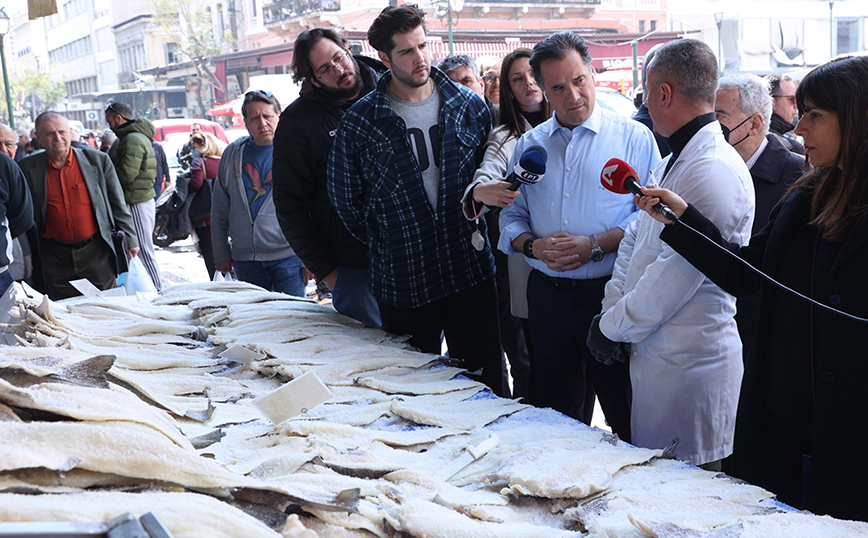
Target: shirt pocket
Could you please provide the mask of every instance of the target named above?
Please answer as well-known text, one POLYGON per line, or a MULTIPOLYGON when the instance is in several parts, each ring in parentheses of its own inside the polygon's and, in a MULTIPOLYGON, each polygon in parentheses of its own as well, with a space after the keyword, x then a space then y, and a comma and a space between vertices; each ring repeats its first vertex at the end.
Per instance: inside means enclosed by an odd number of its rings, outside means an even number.
POLYGON ((361 153, 362 160, 361 164, 365 171, 364 175, 372 186, 372 192, 381 197, 389 196, 395 192, 399 185, 398 173, 397 169, 400 165, 394 154, 391 144, 387 142, 375 142, 366 146, 365 150, 361 153))
POLYGON ((477 167, 476 158, 478 149, 484 142, 481 131, 477 129, 458 129, 456 132, 458 155, 458 171, 463 176, 468 174, 472 176, 476 171, 477 167))
POLYGON ((73 200, 76 204, 81 205, 89 205, 90 201, 86 186, 84 183, 81 183, 73 186, 73 200))

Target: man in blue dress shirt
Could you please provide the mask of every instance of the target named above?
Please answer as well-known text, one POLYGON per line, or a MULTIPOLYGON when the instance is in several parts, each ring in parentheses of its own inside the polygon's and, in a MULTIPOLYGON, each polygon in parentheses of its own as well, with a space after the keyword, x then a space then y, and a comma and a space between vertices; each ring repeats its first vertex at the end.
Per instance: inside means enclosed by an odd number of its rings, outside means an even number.
POLYGON ((513 165, 528 146, 542 145, 548 154, 545 178, 535 185, 523 185, 517 201, 501 212, 499 249, 508 254, 524 253, 533 270, 528 282, 529 320, 535 355, 532 371, 532 401, 536 406, 551 407, 588 424, 592 416, 595 391, 611 428, 623 439, 629 440, 630 381, 627 364, 601 365, 589 355, 585 342, 592 317, 600 313, 605 285, 612 273, 620 241, 627 226, 638 216, 631 196, 617 195, 601 187, 600 174, 608 158, 623 158, 637 171, 643 184, 660 159, 652 133, 639 123, 595 106, 595 88, 590 52, 584 40, 570 32, 560 32, 535 45, 530 62, 534 73, 554 111, 553 117, 526 134, 519 141, 512 159, 513 165))

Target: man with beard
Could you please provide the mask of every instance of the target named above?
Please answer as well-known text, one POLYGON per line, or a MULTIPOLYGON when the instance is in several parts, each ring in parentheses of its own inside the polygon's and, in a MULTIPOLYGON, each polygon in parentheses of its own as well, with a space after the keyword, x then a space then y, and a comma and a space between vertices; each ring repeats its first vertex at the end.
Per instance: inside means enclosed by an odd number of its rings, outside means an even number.
POLYGON ((328 157, 339 121, 352 104, 375 87, 377 78, 386 70, 382 62, 361 56, 353 56, 348 49, 344 38, 332 29, 317 28, 300 33, 295 42, 292 67, 294 81, 302 83, 301 95, 282 114, 274 137, 273 196, 281 229, 295 252, 320 285, 324 285, 332 292, 333 304, 338 311, 371 326, 383 326, 378 305, 369 288, 368 255, 367 246, 351 235, 338 217, 328 198, 327 189, 327 171, 328 157))
POLYGON ((425 352, 440 353, 443 332, 452 358, 464 359, 468 370, 482 369, 481 379, 498 394, 503 394, 497 298, 494 281, 494 267, 484 221, 468 221, 462 213, 461 199, 481 160, 490 125, 489 109, 470 89, 454 84, 438 69, 432 68, 423 12, 413 4, 386 7, 368 30, 368 40, 389 70, 379 79, 376 89, 354 104, 340 122, 329 161, 328 188, 333 205, 349 231, 370 248, 372 290, 379 301, 385 328, 395 334, 411 334, 410 343, 425 352))
POLYGON ((795 128, 794 121, 797 117, 798 113, 795 96, 796 84, 790 77, 779 75, 770 75, 765 78, 769 83, 769 88, 772 99, 772 114, 770 122, 770 132, 774 133, 788 150, 801 155, 805 154, 804 146, 796 140, 793 132, 795 128))

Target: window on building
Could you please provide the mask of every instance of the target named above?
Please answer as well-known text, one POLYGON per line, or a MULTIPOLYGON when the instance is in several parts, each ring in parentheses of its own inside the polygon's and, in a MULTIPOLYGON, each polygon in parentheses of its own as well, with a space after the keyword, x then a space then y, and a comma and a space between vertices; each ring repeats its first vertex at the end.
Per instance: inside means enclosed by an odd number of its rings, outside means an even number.
POLYGON ((657 29, 657 20, 651 20, 650 23, 650 30, 652 31, 656 31, 657 29))
POLYGON ((180 61, 179 52, 179 43, 166 43, 166 64, 172 64, 176 63, 180 61))
POLYGON ((639 23, 639 31, 640 33, 644 33, 646 30, 646 21, 644 20, 640 20, 639 23))
POLYGON ((861 19, 853 18, 838 18, 836 21, 837 36, 836 43, 837 47, 835 55, 859 51, 861 50, 860 43, 860 35, 861 19))

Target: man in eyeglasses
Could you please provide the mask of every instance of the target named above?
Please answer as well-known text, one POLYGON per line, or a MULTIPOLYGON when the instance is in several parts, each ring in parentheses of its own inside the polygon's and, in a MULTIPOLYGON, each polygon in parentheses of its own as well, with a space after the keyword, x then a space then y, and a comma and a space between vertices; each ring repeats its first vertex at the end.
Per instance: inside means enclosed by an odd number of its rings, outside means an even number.
POLYGON ((779 75, 770 75, 766 77, 769 84, 769 88, 772 99, 772 115, 770 123, 770 132, 775 134, 788 150, 801 155, 805 154, 804 146, 796 140, 792 132, 795 128, 794 122, 798 114, 795 95, 796 85, 790 77, 779 75))
POLYGON ((378 303, 369 290, 368 247, 349 233, 329 201, 326 182, 328 157, 339 121, 352 104, 375 87, 377 79, 386 69, 380 61, 361 56, 353 56, 348 49, 345 39, 333 29, 317 28, 300 33, 295 42, 292 68, 294 80, 302 84, 300 95, 282 114, 275 136, 274 179, 274 200, 283 233, 308 270, 313 273, 318 283, 331 291, 334 307, 340 312, 371 326, 382 326, 378 303))
POLYGON ((0 150, 15 160, 15 157, 18 147, 17 135, 8 125, 0 124, 0 150))
POLYGON ((213 186, 211 225, 215 268, 224 273, 234 270, 240 280, 252 283, 268 290, 304 297, 306 281, 301 260, 297 257, 281 231, 276 214, 273 193, 274 136, 280 115, 280 103, 269 91, 255 90, 246 93, 240 110, 249 134, 234 141, 224 150, 213 186))
POLYGON ((117 150, 113 158, 119 181, 124 192, 124 197, 133 219, 141 250, 139 256, 157 290, 162 288, 160 274, 154 251, 153 236, 155 221, 155 191, 154 186, 157 175, 157 163, 153 145, 155 126, 146 118, 135 118, 132 109, 126 103, 112 102, 106 108, 105 117, 112 130, 118 137, 117 150))
POLYGON ((380 304, 386 331, 411 335, 410 343, 426 353, 440 353, 443 332, 452 358, 462 359, 468 371, 482 371, 478 378, 499 395, 503 394, 502 361, 493 262, 485 221, 469 221, 464 217, 460 201, 482 158, 490 126, 490 113, 484 102, 468 89, 456 85, 431 63, 423 11, 413 4, 386 7, 368 29, 368 40, 389 70, 379 79, 376 89, 354 104, 340 122, 329 159, 328 184, 330 199, 350 232, 370 247, 372 289, 380 304))

